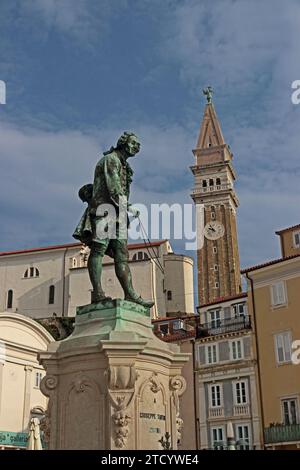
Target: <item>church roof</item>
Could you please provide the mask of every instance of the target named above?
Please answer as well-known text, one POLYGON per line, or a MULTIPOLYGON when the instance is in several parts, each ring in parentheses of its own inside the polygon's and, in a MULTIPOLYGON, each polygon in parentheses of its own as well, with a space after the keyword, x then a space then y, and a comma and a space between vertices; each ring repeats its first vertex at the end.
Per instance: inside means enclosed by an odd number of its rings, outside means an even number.
MULTIPOLYGON (((54 245, 43 247, 39 247, 20 250, 0 252, 0 256, 14 255, 30 253, 35 252, 40 252, 54 250, 74 248, 79 248, 83 245, 80 243, 68 243, 70 244, 54 245)), ((150 245, 148 244, 150 243, 137 243, 129 244, 128 247, 130 250, 137 249, 145 248, 149 246, 159 246, 169 240, 159 240, 157 241, 152 241, 150 245)))

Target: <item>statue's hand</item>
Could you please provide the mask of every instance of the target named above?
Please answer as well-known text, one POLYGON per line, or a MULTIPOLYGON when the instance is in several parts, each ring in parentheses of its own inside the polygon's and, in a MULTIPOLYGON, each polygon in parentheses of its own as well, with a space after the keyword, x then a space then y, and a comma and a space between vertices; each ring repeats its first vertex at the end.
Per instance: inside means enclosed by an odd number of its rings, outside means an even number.
POLYGON ((131 205, 129 205, 128 208, 128 212, 136 218, 138 218, 140 214, 140 211, 133 206, 131 205))

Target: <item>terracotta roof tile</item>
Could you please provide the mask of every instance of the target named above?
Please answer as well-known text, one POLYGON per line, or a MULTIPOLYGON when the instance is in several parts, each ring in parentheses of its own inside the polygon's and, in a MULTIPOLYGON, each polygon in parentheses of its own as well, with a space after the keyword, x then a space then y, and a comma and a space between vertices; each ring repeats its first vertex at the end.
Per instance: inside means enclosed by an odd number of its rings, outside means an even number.
POLYGON ((205 304, 203 304, 196 308, 201 308, 206 307, 212 305, 218 304, 222 302, 233 300, 241 298, 247 297, 247 292, 242 292, 242 293, 234 295, 235 296, 220 297, 213 301, 205 304))
POLYGON ((266 267, 282 262, 290 260, 295 258, 300 257, 300 254, 295 254, 297 255, 293 255, 286 257, 274 260, 269 261, 259 265, 254 266, 241 270, 241 273, 244 274, 248 272, 252 271, 266 267))
POLYGON ((281 230, 274 232, 278 235, 280 235, 285 232, 296 229, 296 228, 300 228, 300 224, 295 225, 284 229, 281 229, 281 230))
MULTIPOLYGON (((19 254, 24 254, 34 252, 40 252, 60 249, 64 249, 80 247, 83 245, 80 243, 69 243, 71 244, 54 245, 43 247, 39 247, 27 249, 11 251, 8 251, 0 252, 0 256, 14 255, 19 254)), ((136 249, 145 247, 150 245, 147 243, 136 243, 132 244, 129 244, 128 247, 130 249, 136 249)), ((160 241, 155 241, 151 242, 151 246, 159 246, 168 240, 158 240, 160 241)))

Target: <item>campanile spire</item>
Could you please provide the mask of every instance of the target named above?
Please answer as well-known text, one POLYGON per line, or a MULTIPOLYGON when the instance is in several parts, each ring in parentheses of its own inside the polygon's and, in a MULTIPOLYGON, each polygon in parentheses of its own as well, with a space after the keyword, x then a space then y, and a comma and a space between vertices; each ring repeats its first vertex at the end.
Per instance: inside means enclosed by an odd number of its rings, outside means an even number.
POLYGON ((226 143, 220 125, 212 100, 212 87, 207 87, 203 92, 207 100, 195 149, 193 151, 195 158, 195 165, 191 167, 195 180, 192 196, 195 204, 204 204, 204 246, 198 250, 198 286, 199 306, 211 302, 221 297, 234 296, 241 291, 240 265, 237 236, 236 219, 236 212, 239 202, 234 188, 235 172, 232 163, 233 156, 229 147, 226 143))

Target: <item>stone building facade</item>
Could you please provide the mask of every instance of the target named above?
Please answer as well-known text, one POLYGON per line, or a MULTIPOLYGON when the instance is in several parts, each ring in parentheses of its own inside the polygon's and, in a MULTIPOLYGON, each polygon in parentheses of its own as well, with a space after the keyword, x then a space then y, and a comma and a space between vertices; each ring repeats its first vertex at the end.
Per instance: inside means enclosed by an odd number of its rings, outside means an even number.
MULTIPOLYGON (((91 286, 88 274, 87 265, 89 250, 80 244, 71 244, 0 253, 0 311, 16 312, 35 318, 48 318, 54 316, 74 316, 76 307, 82 305, 90 303, 91 286)), ((193 259, 187 256, 175 254, 170 244, 167 240, 153 242, 149 246, 144 243, 129 245, 130 257, 129 261, 132 272, 134 285, 137 292, 145 298, 154 300, 155 304, 151 312, 153 318, 178 313, 194 313, 193 266, 193 259)), ((106 256, 104 260, 103 277, 103 286, 108 296, 123 298, 123 292, 115 276, 113 260, 106 256)))

